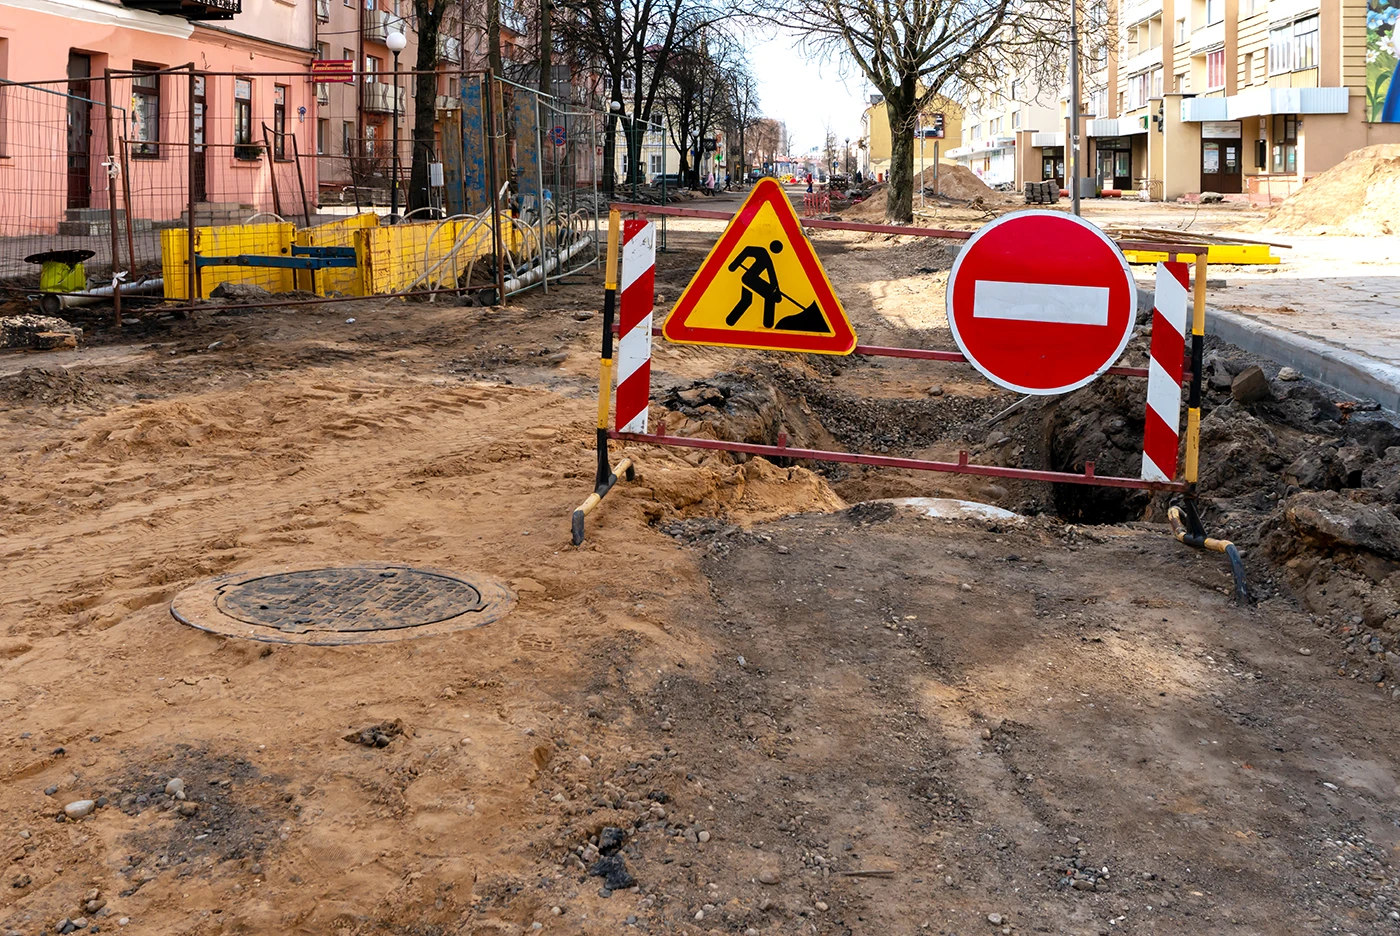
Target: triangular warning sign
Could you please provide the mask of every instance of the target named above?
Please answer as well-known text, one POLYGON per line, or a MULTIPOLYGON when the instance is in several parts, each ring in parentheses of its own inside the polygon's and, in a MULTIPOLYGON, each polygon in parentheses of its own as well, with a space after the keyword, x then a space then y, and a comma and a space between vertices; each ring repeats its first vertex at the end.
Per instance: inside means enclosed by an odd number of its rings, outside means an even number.
POLYGON ((856 347, 856 335, 781 186, 773 178, 760 179, 680 297, 664 324, 663 335, 672 342, 758 349, 846 355, 856 347))

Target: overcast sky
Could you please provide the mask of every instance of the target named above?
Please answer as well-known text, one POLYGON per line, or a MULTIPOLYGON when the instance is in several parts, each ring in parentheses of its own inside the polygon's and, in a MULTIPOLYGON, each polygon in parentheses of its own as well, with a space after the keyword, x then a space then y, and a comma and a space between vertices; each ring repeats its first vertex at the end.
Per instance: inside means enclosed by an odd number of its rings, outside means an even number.
POLYGON ((760 101, 763 115, 787 122, 795 155, 823 144, 828 124, 839 140, 859 138, 860 120, 868 92, 862 79, 849 67, 843 70, 836 61, 808 61, 793 34, 778 34, 749 47, 748 62, 760 86, 760 101))

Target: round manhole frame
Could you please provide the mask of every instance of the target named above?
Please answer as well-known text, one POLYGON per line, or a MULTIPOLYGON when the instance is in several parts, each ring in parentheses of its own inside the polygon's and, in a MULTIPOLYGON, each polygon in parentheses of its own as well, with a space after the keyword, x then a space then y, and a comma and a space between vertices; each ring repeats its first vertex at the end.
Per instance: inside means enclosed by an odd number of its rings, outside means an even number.
POLYGON ((364 562, 344 565, 313 565, 281 567, 226 574, 199 582, 179 592, 170 603, 171 614, 180 623, 211 634, 268 643, 315 646, 337 646, 391 643, 443 635, 488 626, 510 613, 518 602, 517 596, 504 583, 490 576, 399 562, 364 562), (340 572, 349 570, 374 573, 410 571, 428 576, 450 579, 467 586, 479 595, 479 606, 448 617, 421 624, 401 624, 382 629, 337 630, 312 626, 300 631, 283 629, 271 624, 252 623, 233 616, 220 607, 219 598, 229 586, 249 584, 265 578, 320 572, 340 572))

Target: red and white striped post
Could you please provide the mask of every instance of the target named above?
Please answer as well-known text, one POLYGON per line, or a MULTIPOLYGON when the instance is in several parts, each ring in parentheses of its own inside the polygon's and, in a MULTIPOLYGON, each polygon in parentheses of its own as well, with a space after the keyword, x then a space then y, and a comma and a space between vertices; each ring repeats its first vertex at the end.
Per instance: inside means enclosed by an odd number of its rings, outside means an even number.
POLYGON ((1141 478, 1151 481, 1172 481, 1175 477, 1178 460, 1181 398, 1187 320, 1190 303, 1187 263, 1170 261, 1159 263, 1157 267, 1147 392, 1147 403, 1141 478))
POLYGON ((621 261, 619 319, 619 340, 617 358, 616 425, 618 432, 647 433, 654 302, 655 244, 655 224, 647 221, 634 219, 623 221, 621 261))

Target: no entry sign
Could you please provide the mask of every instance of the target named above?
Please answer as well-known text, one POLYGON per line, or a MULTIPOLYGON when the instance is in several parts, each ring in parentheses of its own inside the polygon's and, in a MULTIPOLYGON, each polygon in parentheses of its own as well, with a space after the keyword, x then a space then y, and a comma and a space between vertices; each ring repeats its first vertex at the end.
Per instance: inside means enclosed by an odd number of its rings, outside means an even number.
POLYGON ((1117 246, 1094 225, 1068 213, 1033 210, 1007 215, 983 227, 963 248, 951 271, 946 291, 947 315, 956 343, 972 364, 993 382, 1021 393, 1041 395, 1063 393, 1089 383, 1114 363, 1127 344, 1135 318, 1136 287, 1127 263, 1117 246))

